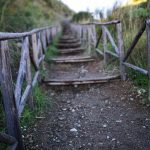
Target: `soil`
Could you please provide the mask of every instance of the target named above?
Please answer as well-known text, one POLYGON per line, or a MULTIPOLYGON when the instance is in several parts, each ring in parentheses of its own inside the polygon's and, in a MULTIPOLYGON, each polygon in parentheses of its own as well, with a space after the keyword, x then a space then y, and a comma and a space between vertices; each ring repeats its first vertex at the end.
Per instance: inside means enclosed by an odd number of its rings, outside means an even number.
POLYGON ((24 143, 27 150, 150 150, 150 111, 149 107, 140 103, 142 97, 140 93, 137 93, 137 91, 132 84, 128 81, 124 82, 118 79, 104 84, 72 86, 59 86, 47 87, 44 85, 45 90, 47 90, 49 94, 49 103, 52 105, 45 112, 42 116, 39 116, 34 125, 27 129, 24 133, 24 143))

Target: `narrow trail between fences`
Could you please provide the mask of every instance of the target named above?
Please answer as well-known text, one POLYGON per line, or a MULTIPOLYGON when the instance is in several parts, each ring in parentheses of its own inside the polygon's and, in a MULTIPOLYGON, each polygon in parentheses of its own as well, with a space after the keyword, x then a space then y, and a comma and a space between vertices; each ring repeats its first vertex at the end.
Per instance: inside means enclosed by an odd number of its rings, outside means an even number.
POLYGON ((150 112, 149 107, 140 103, 142 96, 135 88, 130 81, 122 81, 118 79, 119 73, 117 69, 111 69, 111 71, 104 70, 103 61, 100 61, 98 57, 89 55, 81 45, 80 41, 73 36, 67 28, 64 32, 58 44, 59 54, 58 56, 51 59, 51 64, 46 63, 47 74, 42 88, 49 93, 49 102, 50 106, 42 116, 37 117, 37 122, 25 131, 23 136, 26 149, 47 150, 109 150, 113 149, 118 150, 150 150, 150 112))

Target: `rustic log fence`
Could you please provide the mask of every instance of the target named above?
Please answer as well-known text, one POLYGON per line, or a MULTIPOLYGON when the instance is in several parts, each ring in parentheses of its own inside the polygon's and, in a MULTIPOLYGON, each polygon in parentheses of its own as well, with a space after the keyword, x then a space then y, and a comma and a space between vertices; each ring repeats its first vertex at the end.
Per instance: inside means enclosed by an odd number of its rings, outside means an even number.
POLYGON ((95 22, 97 23, 79 24, 75 24, 73 25, 73 29, 76 30, 76 33, 83 43, 84 45, 84 41, 86 41, 86 45, 91 48, 92 43, 94 43, 96 52, 103 56, 104 58, 104 64, 106 65, 108 64, 110 60, 110 56, 111 56, 118 59, 120 63, 120 72, 121 78, 122 80, 126 80, 126 72, 125 68, 127 67, 137 71, 149 77, 149 82, 148 99, 150 102, 150 20, 145 21, 141 27, 139 31, 136 35, 131 45, 126 51, 126 53, 125 54, 123 39, 122 23, 118 20, 102 23, 95 22), (147 39, 148 47, 147 51, 148 55, 148 66, 147 70, 144 69, 134 65, 127 62, 127 60, 133 51, 136 45, 146 29, 147 33, 147 39), (117 33, 117 37, 114 38, 109 30, 108 26, 114 26, 115 28, 115 32, 117 33), (113 51, 109 49, 107 43, 109 39, 109 43, 110 42, 113 49, 113 51), (100 28, 100 33, 96 33, 96 29, 97 27, 100 28), (103 46, 104 47, 99 48, 99 46, 100 42, 103 46), (116 40, 117 42, 114 41, 116 40))
POLYGON ((14 150, 16 149, 20 150, 24 149, 23 145, 21 132, 20 128, 19 119, 20 118, 25 106, 25 105, 28 100, 28 103, 32 105, 32 98, 29 98, 31 95, 32 90, 35 86, 38 81, 38 80, 40 73, 40 68, 44 66, 42 64, 45 57, 45 53, 47 50, 48 44, 49 46, 52 41, 52 40, 59 31, 60 33, 60 27, 58 26, 52 26, 54 27, 50 27, 35 29, 29 32, 19 33, 4 33, 0 32, 0 82, 2 97, 3 106, 6 120, 6 124, 7 134, 1 133, 0 136, 0 143, 5 143, 9 145, 9 149, 14 150), (20 39, 22 40, 21 55, 18 73, 17 76, 16 83, 12 78, 11 68, 10 61, 10 50, 8 45, 10 39, 20 39), (25 82, 26 82, 26 86, 24 89, 23 84, 25 82), (30 69, 33 67, 35 71, 34 72, 30 69))
POLYGON ((93 49, 94 51, 96 44, 96 37, 97 39, 96 34, 96 29, 94 24, 72 24, 71 26, 73 31, 75 31, 74 33, 77 38, 80 39, 80 40, 82 44, 87 50, 87 51, 90 55, 92 52, 93 49))
MULTIPOLYGON (((45 53, 47 49, 47 47, 51 42, 55 35, 60 31, 60 27, 47 27, 33 30, 29 32, 19 33, 0 33, 0 83, 4 109, 5 113, 6 120, 7 134, 0 134, 0 142, 7 143, 11 149, 15 149, 16 147, 20 150, 24 149, 23 146, 19 122, 19 118, 23 111, 25 105, 27 101, 32 105, 32 98, 29 98, 31 94, 33 88, 36 84, 38 82, 38 78, 40 74, 40 67, 43 67, 43 61, 45 57, 45 53), (11 67, 9 60, 10 60, 10 50, 8 44, 10 39, 22 39, 22 43, 20 63, 17 78, 15 84, 12 78, 11 67), (31 66, 33 66, 35 71, 34 74, 31 70, 31 66), (26 80, 26 86, 23 90, 23 84, 26 80)), ((88 53, 92 54, 92 49, 96 50, 96 52, 103 56, 105 65, 107 65, 109 61, 110 56, 118 59, 120 63, 120 73, 122 80, 126 80, 126 72, 125 67, 133 69, 149 77, 149 83, 148 98, 150 102, 150 20, 147 20, 143 25, 135 37, 129 49, 125 53, 123 44, 123 40, 122 23, 117 20, 109 22, 103 23, 74 24, 71 25, 75 35, 79 38, 84 46, 88 49, 88 53), (135 47, 145 30, 147 31, 148 55, 148 69, 146 70, 134 65, 127 62, 127 60, 133 51, 135 47), (108 27, 111 26, 115 26, 116 38, 113 37, 108 27), (108 39, 111 44, 113 50, 109 50, 107 43, 108 39), (97 34, 96 30, 97 26, 99 29, 99 33, 97 34), (103 47, 99 48, 100 41, 103 47)))

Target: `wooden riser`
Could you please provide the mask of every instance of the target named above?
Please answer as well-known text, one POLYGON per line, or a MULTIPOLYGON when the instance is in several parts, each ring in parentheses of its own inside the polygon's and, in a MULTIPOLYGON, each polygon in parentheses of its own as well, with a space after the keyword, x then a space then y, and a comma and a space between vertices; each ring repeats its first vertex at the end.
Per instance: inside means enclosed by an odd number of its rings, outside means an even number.
POLYGON ((67 44, 69 43, 61 44, 60 43, 56 46, 60 49, 64 49, 77 48, 81 47, 81 43, 80 42, 78 43, 73 43, 67 44))
POLYGON ((66 54, 79 53, 84 51, 86 49, 82 48, 73 48, 69 49, 62 49, 57 52, 61 54, 66 54))
POLYGON ((52 62, 57 63, 75 63, 86 62, 90 62, 95 60, 93 59, 78 59, 76 60, 52 60, 52 62))
POLYGON ((69 44, 73 43, 77 43, 81 41, 77 39, 69 40, 71 39, 67 40, 59 40, 59 43, 64 44, 68 43, 69 44))
POLYGON ((76 57, 64 57, 52 58, 51 61, 55 63, 72 63, 85 62, 94 61, 93 57, 92 59, 91 56, 78 56, 76 57))
POLYGON ((52 85, 50 86, 54 85, 52 86, 59 85, 77 85, 88 84, 92 84, 105 83, 110 81, 113 80, 120 78, 120 75, 115 75, 117 76, 110 76, 101 78, 91 79, 90 78, 84 79, 86 78, 82 79, 67 80, 61 80, 53 79, 45 81, 42 81, 48 85, 52 85))

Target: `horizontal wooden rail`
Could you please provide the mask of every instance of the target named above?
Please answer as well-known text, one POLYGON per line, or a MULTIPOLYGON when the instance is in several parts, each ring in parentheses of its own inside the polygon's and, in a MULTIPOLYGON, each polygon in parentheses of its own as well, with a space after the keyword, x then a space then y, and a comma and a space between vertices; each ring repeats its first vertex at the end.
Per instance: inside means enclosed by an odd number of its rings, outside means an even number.
POLYGON ((111 20, 113 21, 105 22, 96 22, 84 23, 83 24, 81 23, 77 25, 94 25, 92 24, 97 25, 111 25, 120 23, 120 20, 111 20))
POLYGON ((14 33, 4 32, 0 32, 0 40, 4 40, 13 39, 19 38, 32 35, 35 33, 39 33, 38 32, 52 28, 54 27, 52 26, 48 26, 50 27, 39 28, 31 30, 33 31, 18 33, 14 33))
POLYGON ((132 68, 132 69, 137 71, 145 75, 148 75, 148 71, 139 67, 129 63, 124 62, 123 64, 127 67, 132 68))

